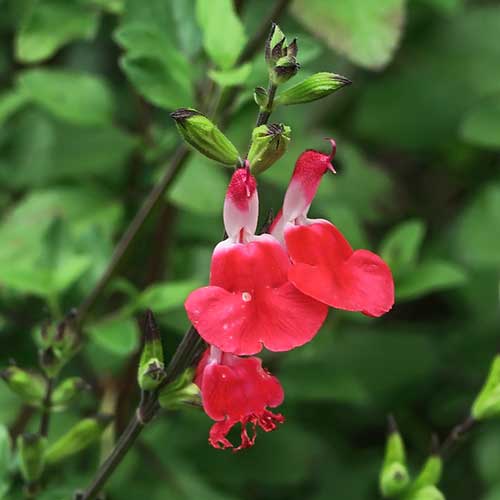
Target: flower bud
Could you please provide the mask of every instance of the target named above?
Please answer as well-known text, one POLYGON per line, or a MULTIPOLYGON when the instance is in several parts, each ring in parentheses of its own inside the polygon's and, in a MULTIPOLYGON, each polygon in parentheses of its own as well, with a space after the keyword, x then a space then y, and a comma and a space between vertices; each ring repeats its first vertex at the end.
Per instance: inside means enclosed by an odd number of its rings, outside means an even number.
POLYGON ((229 165, 234 165, 239 162, 239 154, 236 148, 226 136, 219 130, 217 126, 201 113, 193 109, 183 108, 177 110, 170 115, 175 121, 179 132, 185 141, 201 153, 209 158, 221 163, 229 165))
POLYGON ((268 97, 267 90, 263 87, 258 86, 254 90, 254 99, 259 108, 265 108, 267 105, 268 101, 268 97))
POLYGON ((81 377, 71 377, 61 382, 55 389, 52 395, 52 404, 55 409, 63 409, 66 405, 83 391, 89 389, 90 387, 81 377))
POLYGON ((409 495, 404 497, 404 500, 445 500, 445 498, 441 491, 440 491, 434 486, 427 486, 409 495))
POLYGON ((47 442, 45 438, 37 434, 25 434, 18 437, 17 443, 19 458, 19 463, 22 476, 27 483, 31 483, 37 481, 41 476, 43 472, 45 464, 45 451, 47 442))
POLYGON ((16 366, 10 366, 1 372, 0 376, 11 390, 18 395, 27 403, 37 406, 41 405, 45 396, 46 390, 46 381, 39 375, 31 373, 16 366))
POLYGON ((111 421, 112 417, 108 415, 99 415, 94 418, 85 418, 79 422, 65 434, 49 447, 45 455, 46 465, 53 465, 60 462, 70 456, 75 454, 84 449, 99 439, 103 432, 111 421))
POLYGON ((419 491, 425 487, 430 486, 436 486, 441 478, 442 470, 442 458, 436 454, 432 454, 427 460, 423 466, 419 474, 411 486, 410 491, 411 493, 419 491))
POLYGON ((158 387, 165 377, 163 348, 160 333, 152 311, 148 310, 144 317, 141 327, 143 333, 144 345, 139 364, 138 375, 138 383, 142 390, 151 391, 158 387))
POLYGON ((391 417, 389 421, 389 434, 387 439, 384 460, 379 479, 379 485, 381 493, 384 498, 391 498, 402 494, 409 485, 410 479, 408 471, 406 467, 406 459, 403 440, 397 429, 394 419, 391 417))
POLYGON ((290 135, 291 131, 290 127, 280 124, 272 124, 270 125, 262 125, 254 129, 252 133, 252 141, 248 156, 251 171, 254 175, 258 175, 267 169, 282 157, 285 152, 290 141, 290 135))
POLYGON ((297 74, 297 73, 300 68, 300 64, 296 60, 295 56, 284 56, 277 61, 270 75, 272 81, 275 85, 279 85, 284 83, 297 74))
POLYGON ((275 101, 276 104, 287 105, 298 104, 310 102, 323 98, 340 89, 352 83, 349 79, 333 73, 323 72, 315 74, 290 88, 279 94, 275 101))
POLYGON ((476 420, 483 420, 500 416, 500 353, 494 359, 489 372, 488 376, 484 385, 472 406, 471 415, 476 420))
POLYGON ((286 50, 286 38, 284 34, 276 23, 272 23, 271 29, 266 42, 265 49, 265 58, 267 63, 272 67, 277 60, 283 56, 287 55, 286 50))
POLYGON ((168 385, 160 391, 159 398, 159 402, 162 408, 173 410, 181 407, 185 405, 190 405, 201 406, 201 400, 199 388, 193 383, 194 369, 190 368, 182 373, 174 382, 168 385))

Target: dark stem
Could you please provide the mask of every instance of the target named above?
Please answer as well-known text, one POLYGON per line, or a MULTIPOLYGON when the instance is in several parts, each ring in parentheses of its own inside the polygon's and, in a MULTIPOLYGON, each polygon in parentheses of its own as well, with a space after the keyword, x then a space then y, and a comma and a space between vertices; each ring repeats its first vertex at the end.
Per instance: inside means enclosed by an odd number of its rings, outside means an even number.
POLYGON ((273 109, 274 100, 277 90, 277 86, 270 81, 268 88, 268 98, 267 103, 265 109, 260 111, 256 122, 256 127, 267 123, 269 119, 273 109))
POLYGON ((47 384, 45 397, 44 397, 42 414, 40 424, 40 428, 39 432, 41 436, 46 437, 48 436, 50 421, 52 401, 52 394, 54 386, 54 378, 50 377, 47 377, 47 384))
POLYGON ((83 302, 77 312, 76 322, 80 327, 88 313, 96 303, 99 297, 110 281, 128 249, 146 220, 162 198, 163 194, 169 187, 175 179, 191 152, 186 146, 180 145, 174 153, 170 163, 162 179, 152 190, 118 242, 108 265, 98 282, 83 302))
POLYGON ((131 420, 123 433, 120 437, 115 447, 110 455, 99 469, 94 479, 88 488, 84 492, 80 492, 75 495, 75 500, 89 500, 94 499, 132 446, 141 432, 144 426, 136 414, 131 420))
POLYGON ((463 437, 473 429, 477 422, 472 416, 468 416, 463 422, 456 426, 452 429, 440 448, 439 453, 443 458, 449 456, 454 447, 461 441, 463 437))

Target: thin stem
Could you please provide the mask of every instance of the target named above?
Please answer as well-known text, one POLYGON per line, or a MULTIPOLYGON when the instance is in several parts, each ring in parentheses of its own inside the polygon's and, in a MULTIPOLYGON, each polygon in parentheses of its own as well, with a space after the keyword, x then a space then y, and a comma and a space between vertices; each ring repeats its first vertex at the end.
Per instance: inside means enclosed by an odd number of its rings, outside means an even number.
POLYGON ((52 401, 52 396, 54 385, 55 380, 51 377, 47 377, 47 384, 45 397, 44 397, 42 414, 40 424, 40 428, 39 432, 41 436, 46 437, 48 436, 48 431, 49 431, 51 411, 52 401))
POLYGON ((108 265, 98 282, 83 302, 77 312, 76 323, 80 326, 88 313, 96 303, 99 297, 110 281, 129 247, 136 237, 139 231, 148 217, 160 201, 164 193, 172 183, 191 153, 191 151, 185 146, 181 144, 174 153, 169 165, 162 179, 152 190, 118 242, 108 265))
POLYGON ((260 111, 256 122, 256 127, 267 123, 273 110, 274 101, 277 89, 277 86, 271 82, 269 82, 267 94, 268 95, 267 102, 265 109, 260 111))
POLYGON ((472 416, 468 416, 463 422, 457 425, 452 429, 440 448, 439 453, 443 458, 449 456, 454 447, 460 442, 462 438, 474 428, 477 422, 472 416))
POLYGON ((84 492, 80 492, 75 495, 75 500, 90 500, 95 498, 109 478, 125 456, 134 443, 144 427, 136 413, 129 423, 127 427, 119 439, 111 454, 101 466, 98 471, 95 478, 90 485, 84 492))

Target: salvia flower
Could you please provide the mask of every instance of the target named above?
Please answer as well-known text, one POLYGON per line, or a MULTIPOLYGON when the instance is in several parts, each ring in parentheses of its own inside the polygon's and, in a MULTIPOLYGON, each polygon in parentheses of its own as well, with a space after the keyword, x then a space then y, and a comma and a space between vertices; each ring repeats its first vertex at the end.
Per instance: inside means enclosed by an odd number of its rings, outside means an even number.
POLYGON ((284 392, 277 378, 268 373, 262 366, 261 360, 256 357, 243 358, 221 351, 212 345, 204 354, 197 368, 195 383, 200 388, 204 410, 216 422, 212 427, 209 433, 209 443, 214 447, 219 449, 232 448, 236 451, 247 448, 255 443, 257 426, 266 432, 275 430, 277 425, 284 422, 284 417, 280 414, 274 414, 266 408, 279 406, 284 398, 284 392), (234 448, 232 443, 228 440, 227 435, 237 423, 241 424, 241 444, 234 448))
POLYGON ((352 311, 360 311, 367 315, 377 317, 389 311, 394 303, 394 285, 391 271, 385 262, 377 255, 367 250, 353 250, 349 243, 335 226, 326 220, 307 218, 308 211, 324 174, 329 170, 335 172, 331 163, 337 147, 332 139, 332 153, 328 155, 312 150, 305 151, 297 160, 293 174, 285 196, 282 210, 270 230, 271 234, 285 244, 292 263, 288 273, 289 281, 303 293, 331 307, 352 311))
POLYGON ((228 238, 217 245, 212 256, 210 275, 210 286, 200 288, 192 292, 186 301, 185 306, 189 319, 205 341, 223 351, 239 355, 250 355, 260 352, 263 346, 272 351, 286 351, 310 341, 318 331, 326 317, 328 307, 299 291, 288 279, 290 260, 285 250, 275 238, 268 234, 255 236, 258 214, 258 197, 255 179, 247 168, 237 169, 230 182, 224 205, 224 223, 228 238))

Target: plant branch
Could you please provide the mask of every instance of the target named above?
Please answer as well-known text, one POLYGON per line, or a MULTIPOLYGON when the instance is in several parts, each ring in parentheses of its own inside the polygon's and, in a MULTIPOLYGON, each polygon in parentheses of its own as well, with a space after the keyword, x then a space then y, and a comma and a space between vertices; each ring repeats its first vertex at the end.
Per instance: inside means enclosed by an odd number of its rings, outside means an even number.
POLYGON ((47 377, 47 384, 45 397, 44 397, 42 413, 40 424, 40 428, 39 432, 41 436, 46 437, 48 436, 50 421, 52 401, 52 396, 54 385, 55 380, 51 377, 47 377))
POLYGON ((463 422, 453 427, 449 434, 443 443, 439 451, 439 453, 443 458, 448 457, 455 446, 461 441, 463 437, 467 434, 476 426, 477 422, 473 417, 469 415, 463 422))
POLYGON ((268 95, 265 109, 260 111, 256 122, 256 127, 267 123, 273 110, 274 101, 277 89, 277 86, 270 81, 268 87, 267 95, 268 95))

